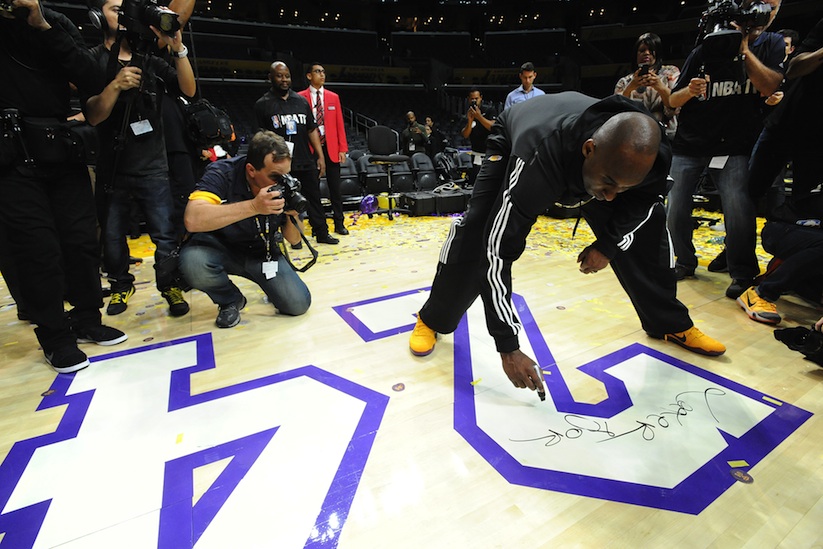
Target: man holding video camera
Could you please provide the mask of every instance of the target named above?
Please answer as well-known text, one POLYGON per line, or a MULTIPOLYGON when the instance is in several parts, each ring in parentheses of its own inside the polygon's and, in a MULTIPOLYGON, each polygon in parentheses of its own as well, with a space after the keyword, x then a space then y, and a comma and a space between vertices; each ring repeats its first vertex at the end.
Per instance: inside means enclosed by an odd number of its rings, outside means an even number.
MULTIPOLYGON (((97 167, 97 193, 104 193, 107 201, 103 238, 104 266, 111 284, 112 295, 107 310, 108 315, 122 314, 134 292, 134 277, 129 271, 129 250, 126 240, 129 224, 130 202, 132 198, 140 203, 145 214, 149 236, 156 247, 155 265, 166 259, 176 246, 172 214, 173 207, 161 113, 161 99, 165 91, 163 86, 189 97, 195 95, 196 85, 176 14, 158 6, 150 0, 93 0, 97 5, 91 9, 91 21, 103 31, 104 42, 91 50, 106 76, 107 84, 103 92, 88 99, 87 120, 97 126, 102 146, 97 167), (158 46, 171 48, 174 67, 153 54, 158 46)), ((190 310, 179 288, 157 271, 156 286, 167 301, 171 316, 183 316, 190 310)))
POLYGON ((102 325, 100 311, 103 302, 99 274, 99 258, 93 195, 84 151, 77 148, 78 139, 70 133, 66 118, 70 111, 70 82, 87 93, 97 93, 103 86, 102 74, 84 44, 76 27, 63 15, 41 7, 38 0, 3 0, 0 5, 0 71, 5 81, 0 88, 0 108, 2 112, 2 131, 0 139, 0 234, 5 234, 8 258, 16 269, 21 297, 36 328, 35 333, 49 364, 59 373, 75 372, 89 365, 89 360, 76 344, 86 342, 113 345, 126 340, 127 336, 119 330, 102 325), (74 307, 67 316, 64 311, 64 298, 74 307))
POLYGON ((675 268, 678 279, 694 276, 697 260, 693 243, 692 196, 702 172, 708 168, 720 194, 726 228, 727 263, 732 282, 726 291, 727 297, 735 299, 750 286, 759 269, 755 251, 756 234, 754 205, 748 193, 749 159, 752 148, 763 126, 764 99, 777 90, 783 78, 782 62, 785 56, 785 42, 779 34, 764 32, 776 16, 781 0, 757 1, 745 0, 740 7, 730 0, 723 1, 707 9, 704 19, 708 23, 718 19, 722 28, 706 34, 687 59, 670 98, 671 108, 681 107, 678 130, 672 144, 674 152, 671 173, 674 183, 668 194, 668 223, 677 259, 675 268))
POLYGON ((311 293, 278 248, 283 239, 293 245, 301 242, 302 234, 297 226, 298 212, 305 208, 306 200, 297 191, 299 184, 288 175, 291 168, 291 154, 284 139, 272 131, 260 131, 252 138, 247 155, 221 160, 211 164, 191 195, 185 214, 186 229, 195 234, 181 252, 180 267, 187 281, 194 287, 206 293, 219 308, 216 324, 219 328, 230 328, 240 323, 240 311, 246 306, 246 299, 228 275, 241 276, 257 283, 280 314, 295 316, 305 314, 311 303, 311 293))

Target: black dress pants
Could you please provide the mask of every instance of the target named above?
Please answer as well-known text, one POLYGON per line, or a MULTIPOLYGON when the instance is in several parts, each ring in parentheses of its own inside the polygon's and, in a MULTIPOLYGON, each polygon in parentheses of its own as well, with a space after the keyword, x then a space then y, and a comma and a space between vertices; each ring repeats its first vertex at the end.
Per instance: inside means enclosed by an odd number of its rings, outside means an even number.
POLYGON ((37 325, 35 332, 44 351, 51 352, 58 347, 75 344, 75 338, 70 328, 71 324, 84 326, 101 324, 102 299, 94 197, 86 165, 67 165, 56 167, 31 169, 10 167, 0 170, 0 219, 7 237, 8 253, 17 270, 20 294, 33 323, 37 325), (64 299, 73 305, 68 318, 64 313, 64 299))

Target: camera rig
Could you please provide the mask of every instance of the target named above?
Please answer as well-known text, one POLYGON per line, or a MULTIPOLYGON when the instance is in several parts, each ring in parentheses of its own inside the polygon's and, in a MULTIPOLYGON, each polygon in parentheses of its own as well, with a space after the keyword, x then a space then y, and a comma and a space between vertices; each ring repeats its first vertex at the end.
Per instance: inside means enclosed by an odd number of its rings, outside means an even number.
POLYGON ((772 7, 761 0, 757 0, 746 8, 741 7, 745 0, 738 2, 734 0, 709 0, 709 5, 701 15, 697 43, 703 45, 704 56, 707 64, 730 61, 738 54, 743 36, 740 30, 734 27, 734 23, 744 32, 753 27, 764 26, 769 23, 772 7))
POLYGON ((148 53, 152 50, 156 37, 149 26, 155 28, 167 36, 173 36, 181 27, 177 14, 166 7, 158 5, 157 0, 123 0, 119 17, 119 23, 126 29, 124 33, 132 50, 139 53, 148 53))

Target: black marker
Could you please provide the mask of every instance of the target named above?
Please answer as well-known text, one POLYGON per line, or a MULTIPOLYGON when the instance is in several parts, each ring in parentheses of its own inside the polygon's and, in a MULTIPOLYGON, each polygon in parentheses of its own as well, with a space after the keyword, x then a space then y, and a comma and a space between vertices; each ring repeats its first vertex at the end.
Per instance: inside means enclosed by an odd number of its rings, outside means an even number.
MULTIPOLYGON (((538 365, 534 363, 534 367, 539 379, 543 381, 542 373, 538 365)), ((539 388, 537 391, 539 397, 541 401, 545 401, 546 395, 545 390, 541 391, 539 388)))

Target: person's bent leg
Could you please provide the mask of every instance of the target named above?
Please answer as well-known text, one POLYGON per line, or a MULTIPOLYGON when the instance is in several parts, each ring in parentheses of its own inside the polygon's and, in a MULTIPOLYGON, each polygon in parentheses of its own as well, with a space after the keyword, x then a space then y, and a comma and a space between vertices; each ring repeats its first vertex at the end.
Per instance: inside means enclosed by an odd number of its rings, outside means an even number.
POLYGON ((196 289, 203 291, 217 305, 228 305, 239 302, 243 296, 239 289, 229 278, 229 273, 234 273, 242 269, 231 256, 222 244, 212 235, 205 233, 199 233, 194 235, 189 243, 181 250, 180 259, 180 268, 187 281, 196 289))
POLYGON ((264 290, 269 300, 278 312, 285 315, 296 316, 304 314, 309 308, 311 304, 311 295, 307 286, 282 255, 276 259, 277 265, 277 271, 273 277, 269 278, 263 273, 261 261, 247 260, 245 264, 248 275, 254 281, 264 290))
POLYGON ((499 195, 506 171, 507 157, 495 162, 485 161, 478 176, 465 215, 453 222, 442 248, 436 273, 429 298, 419 312, 419 317, 429 328, 439 333, 452 333, 465 313, 478 296, 485 270, 484 234, 489 215, 499 195))

